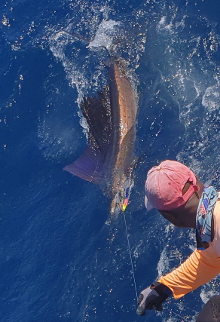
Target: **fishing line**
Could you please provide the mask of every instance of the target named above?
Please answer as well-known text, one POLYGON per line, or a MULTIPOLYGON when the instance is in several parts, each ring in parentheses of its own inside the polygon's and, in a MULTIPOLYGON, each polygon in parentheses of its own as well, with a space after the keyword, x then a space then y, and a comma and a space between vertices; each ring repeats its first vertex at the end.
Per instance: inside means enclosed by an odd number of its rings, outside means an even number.
POLYGON ((125 212, 123 210, 123 216, 126 230, 126 234, 128 246, 128 248, 130 259, 132 269, 132 273, 134 285, 136 297, 137 302, 138 301, 137 288, 135 276, 134 271, 134 267, 131 253, 131 249, 129 240, 128 235, 128 231, 127 224, 125 216, 125 212))

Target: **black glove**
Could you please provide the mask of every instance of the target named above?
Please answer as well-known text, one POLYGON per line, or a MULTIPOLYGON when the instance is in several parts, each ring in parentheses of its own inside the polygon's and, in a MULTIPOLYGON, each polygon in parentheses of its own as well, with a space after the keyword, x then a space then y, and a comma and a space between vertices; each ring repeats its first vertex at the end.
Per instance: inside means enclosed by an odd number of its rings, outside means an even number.
POLYGON ((141 316, 145 316, 145 310, 150 310, 155 309, 158 311, 162 311, 163 307, 162 308, 162 304, 172 293, 172 292, 168 287, 163 284, 158 282, 154 282, 151 286, 141 291, 138 301, 138 307, 136 313, 141 316))

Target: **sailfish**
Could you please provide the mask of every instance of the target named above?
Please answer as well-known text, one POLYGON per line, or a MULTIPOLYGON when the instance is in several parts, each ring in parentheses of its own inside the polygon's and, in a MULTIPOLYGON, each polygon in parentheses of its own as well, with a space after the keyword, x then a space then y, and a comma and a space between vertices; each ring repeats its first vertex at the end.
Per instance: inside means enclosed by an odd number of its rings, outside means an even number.
POLYGON ((105 194, 111 198, 111 206, 110 210, 111 214, 118 214, 125 199, 128 198, 129 190, 132 183, 131 176, 134 165, 135 156, 134 155, 134 150, 136 131, 137 103, 137 96, 132 83, 126 74, 126 68, 120 59, 115 58, 111 58, 108 67, 109 86, 95 96, 91 97, 85 97, 80 106, 83 114, 88 124, 88 146, 82 155, 75 161, 71 164, 66 166, 64 169, 72 174, 95 184, 98 184, 105 194))

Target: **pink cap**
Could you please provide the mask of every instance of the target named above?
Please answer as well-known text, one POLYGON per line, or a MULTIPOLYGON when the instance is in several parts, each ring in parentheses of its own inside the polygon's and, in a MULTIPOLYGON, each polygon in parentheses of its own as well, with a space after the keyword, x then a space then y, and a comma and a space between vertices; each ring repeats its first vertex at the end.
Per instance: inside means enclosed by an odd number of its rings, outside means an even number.
POLYGON ((185 204, 194 192, 199 190, 199 188, 196 184, 197 179, 194 173, 187 167, 181 163, 176 161, 169 160, 165 160, 158 165, 153 167, 148 171, 147 178, 145 184, 145 205, 148 210, 155 208, 159 210, 171 210, 179 207, 185 204), (186 193, 182 194, 182 190, 187 182, 191 182, 192 183, 186 193))

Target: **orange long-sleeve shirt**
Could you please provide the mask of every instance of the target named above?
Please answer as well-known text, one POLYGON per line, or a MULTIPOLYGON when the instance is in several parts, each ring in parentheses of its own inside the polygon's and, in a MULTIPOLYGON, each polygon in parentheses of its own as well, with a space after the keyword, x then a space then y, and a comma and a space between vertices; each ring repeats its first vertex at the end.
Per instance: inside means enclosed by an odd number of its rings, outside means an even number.
POLYGON ((190 255, 188 259, 177 268, 170 273, 160 278, 159 281, 160 282, 167 286, 172 290, 174 298, 178 299, 193 290, 206 283, 220 273, 220 199, 216 203, 213 214, 214 218, 214 239, 206 250, 196 250, 190 255))

